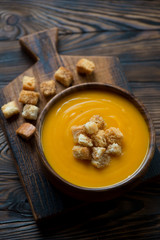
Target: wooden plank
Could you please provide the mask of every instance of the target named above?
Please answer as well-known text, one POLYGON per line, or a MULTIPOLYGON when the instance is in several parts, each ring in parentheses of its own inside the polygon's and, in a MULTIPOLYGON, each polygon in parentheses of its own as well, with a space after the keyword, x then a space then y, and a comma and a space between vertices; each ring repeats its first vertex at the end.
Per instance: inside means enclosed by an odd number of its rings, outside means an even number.
MULTIPOLYGON (((3 115, 1 115, 3 120, 8 139, 15 158, 20 178, 27 194, 35 219, 38 220, 61 213, 68 209, 79 206, 78 202, 66 199, 68 197, 62 198, 61 194, 52 187, 43 174, 39 165, 37 152, 32 150, 35 149, 35 142, 33 138, 28 144, 17 137, 15 131, 24 120, 20 117, 14 121, 9 121, 4 119, 3 115), (70 202, 66 206, 65 202, 70 202)), ((27 36, 21 39, 21 43, 26 50, 33 54, 34 53, 35 58, 39 58, 39 61, 29 69, 18 77, 2 90, 0 95, 1 105, 13 99, 17 99, 22 86, 21 82, 24 75, 34 75, 37 80, 37 90, 39 90, 39 82, 52 78, 54 72, 60 65, 64 65, 72 71, 74 75, 74 84, 84 82, 84 78, 80 77, 75 73, 75 65, 79 58, 78 56, 72 56, 58 55, 56 48, 57 36, 57 31, 53 29, 50 30, 27 36)), ((85 80, 90 81, 98 81, 110 83, 129 89, 128 83, 127 82, 123 75, 117 59, 113 57, 100 57, 88 56, 88 58, 94 61, 98 70, 95 70, 95 74, 85 80)), ((160 173, 155 171, 160 168, 157 162, 158 152, 157 152, 154 161, 158 168, 152 167, 149 173, 150 178, 160 173)), ((41 97, 41 100, 39 106, 41 110, 46 103, 45 99, 41 97)), ((60 92, 64 87, 57 83, 57 92, 60 92)), ((23 106, 19 104, 21 110, 23 106)))
MULTIPOLYGON (((90 239, 133 239, 159 239, 159 229, 160 225, 159 204, 160 198, 159 191, 160 185, 159 178, 140 186, 126 196, 122 199, 118 199, 109 210, 105 209, 101 215, 88 219, 84 210, 81 215, 86 216, 77 224, 77 215, 74 219, 72 225, 68 228, 68 224, 64 225, 61 230, 54 229, 53 225, 51 230, 39 228, 32 218, 30 209, 23 190, 20 184, 10 151, 4 137, 1 133, 2 139, 0 161, 0 195, 0 239, 14 239, 19 240, 28 238, 37 239, 90 239)), ((129 64, 123 62, 123 66, 128 80, 131 80, 131 86, 133 90, 140 98, 144 99, 145 103, 150 109, 154 108, 154 117, 158 126, 159 124, 159 103, 155 103, 158 98, 158 91, 154 100, 154 93, 151 94, 149 89, 152 85, 146 85, 154 80, 152 88, 158 89, 159 85, 159 65, 158 58, 154 59, 151 49, 147 53, 145 63, 145 56, 142 51, 143 47, 140 39, 132 43, 133 47, 140 44, 141 48, 141 52, 137 57, 133 55, 133 50, 130 58, 128 44, 130 40, 125 44, 126 48, 125 51, 129 53, 121 55, 121 63, 125 58, 125 61, 129 60, 129 64), (139 92, 140 84, 143 88, 139 92), (144 60, 142 64, 141 54, 144 60), (147 100, 147 93, 150 97, 147 100), (155 69, 155 63, 157 66, 155 69)), ((32 31, 40 30, 42 19, 36 15, 36 6, 34 16, 29 10, 25 12, 24 8, 18 11, 17 6, 11 11, 10 1, 7 1, 4 11, 5 17, 0 18, 4 21, 10 17, 14 20, 14 14, 20 18, 14 26, 9 23, 8 29, 13 29, 11 36, 2 28, 5 34, 10 40, 22 34, 32 31), (28 20, 31 15, 34 20, 34 25, 30 22, 25 24, 22 23, 28 20)), ((1 86, 5 85, 14 78, 27 69, 30 63, 21 63, 26 57, 24 54, 18 62, 18 59, 14 67, 15 58, 10 62, 8 57, 5 68, 1 67, 4 76, 0 75, 2 82, 1 86), (8 67, 12 64, 12 68, 8 67)), ((151 40, 146 38, 148 45, 151 45, 154 50, 158 45, 156 38, 151 40)), ((159 2, 153 1, 146 1, 145 4, 151 4, 150 9, 158 7, 159 2)), ((142 2, 134 1, 137 6, 135 13, 139 8, 143 8, 142 2)), ((6 42, 8 49, 14 46, 14 42, 6 42)), ((43 24, 43 29, 51 23, 52 27, 54 22, 49 21, 43 24)), ((96 43, 93 49, 96 55, 96 47, 102 42, 96 43)), ((117 48, 111 47, 112 51, 116 55, 117 48)), ((5 55, 0 59, 1 63, 5 59, 5 55)), ((72 54, 71 47, 70 50, 67 54, 72 54)), ((75 47, 73 53, 77 55, 75 47)), ((44 14, 44 22, 47 21, 44 14)), ((4 27, 7 28, 7 20, 4 27)), ((2 41, 0 47, 3 50, 2 41)), ((81 34, 79 41, 83 38, 81 34)), ((21 5, 20 0, 17 5, 21 5)), ((126 1, 123 6, 128 4, 126 1)), ((16 54, 21 50, 14 54, 16 58, 16 54)), ((2 20, 0 26, 2 27, 2 20)), ((12 60, 12 54, 10 56, 12 60)))
MULTIPOLYGON (((94 33, 63 35, 59 35, 58 48, 58 53, 65 55, 86 55, 117 56, 120 60, 121 64, 129 82, 132 81, 144 81, 142 82, 151 81, 155 81, 159 82, 160 76, 160 31, 145 31, 143 32, 112 32, 94 33)), ((0 82, 1 86, 4 86, 24 71, 28 69, 33 63, 33 59, 29 58, 26 54, 22 52, 18 41, 11 41, 6 42, 1 42, 0 47, 0 82)))
POLYGON ((139 2, 138 0, 134 1, 96 1, 97 0, 89 1, 78 1, 70 0, 69 2, 66 0, 56 0, 54 1, 48 0, 47 3, 42 0, 22 1, 17 0, 13 1, 9 0, 5 1, 1 0, 0 2, 1 8, 0 12, 1 18, 0 40, 11 40, 18 39, 24 35, 46 29, 44 28, 58 27, 61 33, 73 33, 98 32, 109 31, 149 30, 160 29, 160 18, 159 20, 160 5, 158 0, 150 1, 144 0, 139 2))

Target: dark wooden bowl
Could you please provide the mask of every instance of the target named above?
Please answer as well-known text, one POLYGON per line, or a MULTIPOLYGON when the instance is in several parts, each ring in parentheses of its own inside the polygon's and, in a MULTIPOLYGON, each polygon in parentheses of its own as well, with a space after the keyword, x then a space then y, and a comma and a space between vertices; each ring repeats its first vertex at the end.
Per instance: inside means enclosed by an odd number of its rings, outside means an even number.
POLYGON ((55 187, 59 189, 65 193, 77 198, 85 200, 100 201, 111 199, 116 197, 120 195, 134 186, 141 180, 145 173, 153 157, 155 149, 155 133, 152 121, 148 113, 143 104, 138 101, 135 96, 131 94, 125 90, 121 88, 106 84, 94 83, 87 83, 85 84, 77 85, 69 88, 56 95, 54 98, 50 100, 41 113, 38 120, 36 139, 38 152, 40 157, 40 161, 47 178, 53 183, 55 187), (132 103, 139 111, 147 123, 150 135, 150 141, 148 153, 146 157, 140 167, 128 178, 116 184, 107 187, 95 188, 89 188, 77 186, 65 180, 54 171, 47 161, 44 154, 41 142, 41 130, 46 113, 48 112, 53 105, 63 98, 73 93, 77 92, 84 90, 94 90, 112 92, 122 96, 132 103))

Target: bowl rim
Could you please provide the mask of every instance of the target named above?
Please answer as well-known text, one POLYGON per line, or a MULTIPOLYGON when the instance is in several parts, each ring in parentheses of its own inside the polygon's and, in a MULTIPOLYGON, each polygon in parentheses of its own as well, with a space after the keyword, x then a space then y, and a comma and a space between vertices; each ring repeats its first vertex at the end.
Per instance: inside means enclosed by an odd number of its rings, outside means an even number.
POLYGON ((140 178, 145 174, 152 159, 155 151, 155 132, 152 120, 148 111, 141 101, 137 99, 134 95, 125 89, 118 86, 113 85, 104 83, 98 83, 95 82, 91 83, 84 83, 77 85, 72 86, 62 91, 54 96, 46 105, 39 116, 37 121, 36 142, 37 148, 39 155, 39 159, 47 171, 55 178, 65 186, 68 186, 73 189, 79 190, 84 192, 88 191, 99 192, 105 192, 111 189, 118 189, 127 185, 133 183, 140 178), (145 157, 140 165, 135 172, 134 172, 129 176, 123 180, 114 184, 106 186, 98 187, 89 187, 79 186, 66 180, 55 171, 50 165, 47 160, 45 156, 41 142, 41 131, 44 119, 51 106, 55 104, 64 97, 74 93, 78 90, 81 91, 96 90, 106 92, 112 92, 119 95, 123 97, 132 103, 139 111, 145 120, 148 127, 149 133, 149 144, 148 151, 145 157))

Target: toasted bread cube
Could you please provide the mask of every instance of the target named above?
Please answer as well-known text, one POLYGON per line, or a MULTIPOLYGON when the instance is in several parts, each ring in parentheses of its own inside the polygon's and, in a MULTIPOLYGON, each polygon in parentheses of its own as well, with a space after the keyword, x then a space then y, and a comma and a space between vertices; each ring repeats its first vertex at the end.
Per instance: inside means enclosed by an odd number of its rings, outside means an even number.
POLYGON ((106 148, 100 147, 93 147, 92 150, 92 158, 95 160, 99 160, 103 155, 106 150, 106 148))
POLYGON ((40 89, 41 91, 45 97, 52 96, 56 93, 55 81, 53 80, 48 80, 50 81, 45 81, 40 84, 40 89))
POLYGON ((29 104, 36 105, 38 101, 39 97, 39 93, 38 92, 23 90, 20 92, 19 98, 19 102, 22 102, 24 104, 29 104))
POLYGON ((89 148, 80 146, 74 146, 72 150, 73 151, 73 155, 76 159, 83 160, 91 160, 91 156, 89 148))
POLYGON ((10 101, 12 102, 9 102, 1 107, 1 109, 3 113, 5 118, 7 119, 13 116, 14 115, 19 113, 19 109, 15 101, 10 101))
POLYGON ((16 131, 17 135, 18 135, 27 140, 31 138, 35 131, 36 130, 35 126, 31 125, 33 124, 27 123, 23 123, 16 131))
POLYGON ((95 122, 97 125, 99 129, 104 129, 106 126, 106 124, 104 120, 101 116, 97 115, 93 115, 90 119, 90 122, 95 122))
POLYGON ((120 156, 122 152, 122 150, 121 146, 116 143, 112 143, 114 144, 110 144, 107 149, 106 152, 111 155, 116 156, 120 156))
POLYGON ((80 126, 72 126, 72 129, 71 127, 73 138, 75 143, 78 143, 78 137, 80 134, 84 134, 85 132, 85 127, 82 125, 78 125, 80 126))
POLYGON ((71 72, 69 72, 71 71, 63 67, 60 67, 55 73, 54 78, 55 76, 55 79, 66 87, 69 87, 73 80, 73 76, 71 72))
POLYGON ((22 116, 26 119, 32 120, 36 120, 38 115, 39 108, 36 106, 30 104, 26 104, 23 108, 22 116))
POLYGON ((93 145, 92 140, 87 136, 83 134, 80 134, 78 137, 78 143, 83 146, 90 147, 94 146, 93 145))
POLYGON ((26 90, 34 91, 35 89, 35 82, 36 82, 34 77, 26 76, 24 76, 23 79, 23 89, 26 90))
POLYGON ((93 134, 91 137, 91 138, 93 142, 94 146, 99 147, 107 147, 106 135, 104 130, 99 130, 97 134, 93 134))
POLYGON ((123 135, 121 131, 120 132, 119 128, 111 127, 107 129, 106 128, 105 134, 106 132, 106 138, 108 143, 111 144, 116 143, 120 145, 120 146, 122 145, 123 135))
POLYGON ((89 122, 88 122, 84 125, 86 133, 90 135, 92 134, 96 134, 98 131, 98 127, 96 123, 91 121, 89 122))
POLYGON ((87 59, 83 58, 84 59, 81 59, 78 61, 76 66, 77 70, 78 73, 83 74, 89 75, 93 73, 91 72, 93 72, 95 68, 95 64, 91 61, 87 59))
POLYGON ((110 159, 110 157, 105 151, 102 156, 98 159, 96 159, 92 158, 91 163, 91 164, 97 168, 103 168, 109 165, 111 157, 110 159))

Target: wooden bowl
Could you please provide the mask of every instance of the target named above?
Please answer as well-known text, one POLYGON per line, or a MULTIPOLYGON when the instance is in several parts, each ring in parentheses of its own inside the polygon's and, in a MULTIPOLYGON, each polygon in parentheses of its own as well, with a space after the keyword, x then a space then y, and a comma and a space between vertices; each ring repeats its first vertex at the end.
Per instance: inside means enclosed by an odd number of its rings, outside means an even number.
POLYGON ((134 96, 125 90, 121 88, 106 84, 94 83, 87 83, 85 84, 77 85, 69 88, 63 91, 50 100, 43 110, 40 115, 37 123, 38 125, 36 137, 37 147, 40 158, 40 161, 47 178, 53 183, 55 187, 59 189, 63 192, 72 196, 80 199, 87 200, 101 201, 111 199, 116 197, 120 195, 127 190, 128 190, 137 184, 141 180, 143 175, 145 174, 148 167, 153 157, 155 149, 155 133, 152 121, 148 113, 143 104, 138 101, 134 96), (143 162, 140 166, 131 176, 124 180, 113 185, 105 187, 95 188, 91 188, 81 187, 73 184, 65 180, 55 172, 53 168, 49 164, 44 154, 41 142, 41 131, 44 119, 47 113, 53 105, 65 97, 69 95, 81 91, 85 90, 92 90, 105 91, 115 93, 121 96, 131 102, 139 111, 147 124, 149 131, 150 138, 149 141, 149 149, 147 154, 143 162))

